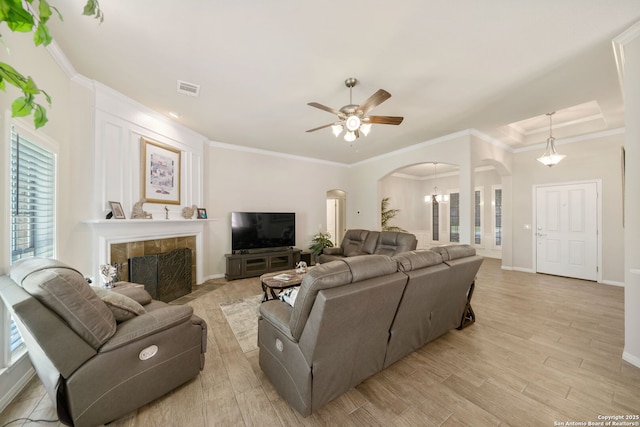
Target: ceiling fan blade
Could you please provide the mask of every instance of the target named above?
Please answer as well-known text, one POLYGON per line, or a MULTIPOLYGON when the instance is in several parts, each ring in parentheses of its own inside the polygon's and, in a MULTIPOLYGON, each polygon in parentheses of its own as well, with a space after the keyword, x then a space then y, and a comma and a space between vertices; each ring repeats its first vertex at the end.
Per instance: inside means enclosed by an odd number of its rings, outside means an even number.
POLYGON ((311 132, 326 128, 331 126, 335 123, 331 123, 322 126, 307 130, 306 132, 311 132))
POLYGON ((363 119, 364 123, 381 124, 398 125, 402 123, 404 117, 394 116, 369 116, 363 119))
POLYGON ((363 114, 365 114, 377 106, 391 97, 390 93, 382 89, 380 89, 360 105, 357 109, 358 111, 362 111, 363 114))
POLYGON ((316 102, 311 102, 306 105, 308 105, 317 108, 336 115, 340 117, 344 116, 345 115, 341 112, 337 110, 330 107, 325 106, 316 102))

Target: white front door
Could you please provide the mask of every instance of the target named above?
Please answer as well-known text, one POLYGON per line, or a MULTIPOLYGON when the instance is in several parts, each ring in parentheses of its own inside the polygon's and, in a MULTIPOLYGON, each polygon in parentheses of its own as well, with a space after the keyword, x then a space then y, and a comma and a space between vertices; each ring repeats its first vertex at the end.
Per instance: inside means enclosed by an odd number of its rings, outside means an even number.
POLYGON ((536 191, 536 272, 596 281, 598 274, 598 257, 597 184, 593 182, 539 187, 536 191))

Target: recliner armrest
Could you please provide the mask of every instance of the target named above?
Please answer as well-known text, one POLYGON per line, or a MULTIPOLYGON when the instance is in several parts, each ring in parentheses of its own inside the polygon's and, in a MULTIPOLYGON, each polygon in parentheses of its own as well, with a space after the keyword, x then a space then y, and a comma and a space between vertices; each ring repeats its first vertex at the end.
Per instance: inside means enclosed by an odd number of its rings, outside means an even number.
POLYGON ((272 325, 292 341, 296 341, 291 334, 290 325, 290 319, 293 308, 289 305, 279 300, 270 300, 261 304, 260 309, 260 316, 266 321, 272 325))
POLYGON ((120 324, 116 332, 99 350, 100 353, 114 350, 129 343, 154 334, 185 322, 192 322, 193 310, 192 306, 180 305, 166 305, 168 306, 141 315, 120 324))
POLYGON ((325 248, 324 248, 322 253, 328 255, 343 255, 343 248, 341 247, 327 247, 325 248))

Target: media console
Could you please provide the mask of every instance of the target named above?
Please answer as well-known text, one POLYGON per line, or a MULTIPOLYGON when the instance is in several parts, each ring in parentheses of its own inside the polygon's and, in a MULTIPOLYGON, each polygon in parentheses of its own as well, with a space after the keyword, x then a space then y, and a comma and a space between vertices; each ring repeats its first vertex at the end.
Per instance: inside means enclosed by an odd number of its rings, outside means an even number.
POLYGON ((302 251, 299 249, 283 249, 281 250, 270 250, 242 253, 225 254, 226 262, 226 270, 225 279, 230 280, 259 276, 265 273, 282 270, 292 269, 300 260, 302 251))

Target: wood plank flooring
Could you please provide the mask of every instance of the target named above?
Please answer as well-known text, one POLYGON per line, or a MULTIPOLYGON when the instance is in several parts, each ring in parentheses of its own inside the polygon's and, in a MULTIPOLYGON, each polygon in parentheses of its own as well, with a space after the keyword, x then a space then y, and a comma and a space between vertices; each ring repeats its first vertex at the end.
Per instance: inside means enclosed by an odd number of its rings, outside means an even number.
MULTIPOLYGON (((367 380, 307 418, 302 418, 282 400, 258 367, 258 350, 243 353, 220 309, 219 303, 258 294, 261 288, 257 279, 211 282, 209 292, 199 291, 186 299, 209 325, 206 368, 197 378, 166 396, 111 424, 118 427, 175 426, 431 426, 539 426, 586 425, 600 421, 600 416, 621 415, 640 415, 640 369, 623 361, 624 293, 622 288, 565 278, 501 270, 499 260, 486 258, 479 272, 472 304, 477 317, 476 323, 461 331, 454 330, 367 380)), ((56 418, 52 406, 37 379, 0 415, 0 425, 17 417, 56 418)))

